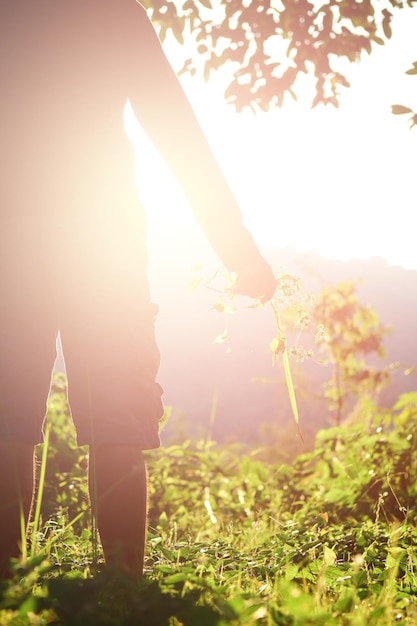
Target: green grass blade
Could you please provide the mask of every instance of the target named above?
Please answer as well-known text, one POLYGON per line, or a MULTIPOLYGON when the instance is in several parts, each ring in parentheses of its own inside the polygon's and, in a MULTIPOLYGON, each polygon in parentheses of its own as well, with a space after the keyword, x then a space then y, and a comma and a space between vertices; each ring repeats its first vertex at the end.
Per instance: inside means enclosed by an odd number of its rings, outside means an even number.
MULTIPOLYGON (((304 443, 304 441, 299 421, 299 416, 296 398, 291 372, 287 348, 285 346, 282 353, 283 358, 284 372, 292 411, 293 415, 301 441, 304 443)), ((272 306, 276 320, 280 339, 286 340, 283 332, 278 308, 272 303, 272 306)))
POLYGON ((27 537, 26 519, 22 501, 20 499, 19 506, 19 510, 20 508, 19 515, 20 530, 21 540, 21 548, 23 562, 27 560, 27 550, 26 535, 27 537))
POLYGON ((299 416, 295 393, 290 367, 287 349, 285 347, 283 354, 283 362, 285 375, 289 396, 292 411, 294 419, 296 423, 299 435, 304 444, 304 441, 299 422, 299 416))
POLYGON ((39 482, 37 495, 32 532, 31 553, 31 558, 35 557, 37 546, 37 534, 39 529, 40 515, 45 481, 46 467, 49 443, 50 425, 47 423, 45 428, 43 449, 42 452, 42 458, 40 468, 39 482))

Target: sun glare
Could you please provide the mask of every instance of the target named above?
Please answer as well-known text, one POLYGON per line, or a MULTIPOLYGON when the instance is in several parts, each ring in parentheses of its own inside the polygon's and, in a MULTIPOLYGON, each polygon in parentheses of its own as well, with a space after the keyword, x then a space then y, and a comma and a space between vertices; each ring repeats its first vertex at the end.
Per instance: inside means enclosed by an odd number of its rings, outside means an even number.
POLYGON ((207 252, 205 256, 210 255, 209 246, 192 215, 190 208, 179 185, 138 123, 128 102, 125 111, 125 122, 126 130, 135 148, 137 182, 140 199, 145 208, 147 220, 147 238, 149 255, 153 265, 157 270, 163 268, 166 275, 174 268, 182 268, 187 273, 193 265, 201 262, 201 250, 205 248, 207 252))

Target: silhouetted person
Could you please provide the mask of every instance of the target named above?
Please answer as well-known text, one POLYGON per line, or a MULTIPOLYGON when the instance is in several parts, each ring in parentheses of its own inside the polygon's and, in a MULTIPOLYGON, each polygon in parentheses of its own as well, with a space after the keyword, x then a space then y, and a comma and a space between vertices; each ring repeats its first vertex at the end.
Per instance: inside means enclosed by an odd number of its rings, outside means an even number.
POLYGON ((237 292, 269 300, 275 289, 274 275, 242 223, 241 212, 217 164, 142 6, 134 0, 0 0, 0 153, 1 157, 0 224, 0 560, 3 570, 9 557, 18 554, 20 501, 28 518, 33 488, 33 446, 40 441, 58 330, 61 336, 69 385, 69 400, 80 444, 90 445, 90 492, 107 563, 116 561, 134 575, 142 572, 146 518, 146 472, 141 450, 158 447, 158 421, 162 414, 161 389, 155 380, 160 360, 154 336, 155 305, 150 302, 146 271, 145 222, 136 187, 133 149, 124 131, 123 110, 128 97, 139 122, 183 188, 191 208, 217 254, 228 269, 238 274, 237 292))

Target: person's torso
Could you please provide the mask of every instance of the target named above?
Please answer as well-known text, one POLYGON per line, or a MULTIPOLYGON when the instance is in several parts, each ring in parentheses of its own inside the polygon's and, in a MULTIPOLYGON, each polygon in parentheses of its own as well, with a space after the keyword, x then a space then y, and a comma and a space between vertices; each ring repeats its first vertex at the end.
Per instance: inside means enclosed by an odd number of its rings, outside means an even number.
POLYGON ((123 36, 123 23, 127 14, 117 10, 118 1, 110 0, 1 0, 0 7, 0 158, 3 183, 1 214, 21 212, 76 211, 96 210, 107 202, 110 207, 116 202, 130 201, 135 191, 133 152, 124 130, 123 111, 128 95, 130 70, 129 47, 123 36))

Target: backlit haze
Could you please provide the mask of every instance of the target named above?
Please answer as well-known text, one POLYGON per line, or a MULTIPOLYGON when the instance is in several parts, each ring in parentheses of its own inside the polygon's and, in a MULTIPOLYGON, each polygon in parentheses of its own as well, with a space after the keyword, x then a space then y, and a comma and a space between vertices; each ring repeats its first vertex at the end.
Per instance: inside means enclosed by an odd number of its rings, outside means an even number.
MULTIPOLYGON (((416 179, 417 127, 409 130, 405 116, 392 116, 391 104, 402 104, 417 110, 417 76, 404 75, 416 59, 417 10, 403 9, 393 20, 393 39, 384 46, 374 46, 372 54, 354 66, 346 66, 346 73, 352 85, 341 94, 339 110, 320 105, 311 111, 308 98, 313 83, 300 84, 297 104, 287 95, 283 108, 255 115, 249 111, 239 114, 225 104, 222 95, 227 79, 227 68, 206 85, 201 78, 182 77, 182 83, 225 175, 240 203, 246 224, 268 257, 268 248, 294 247, 300 251, 313 250, 324 256, 339 259, 382 257, 392 264, 417 269, 417 251, 414 223, 417 208, 416 179)), ((160 261, 174 256, 178 262, 190 266, 213 255, 193 219, 180 190, 140 130, 127 122, 137 140, 138 182, 148 215, 150 257, 160 261)), ((177 45, 170 43, 165 49, 175 69, 182 67, 177 45)))

